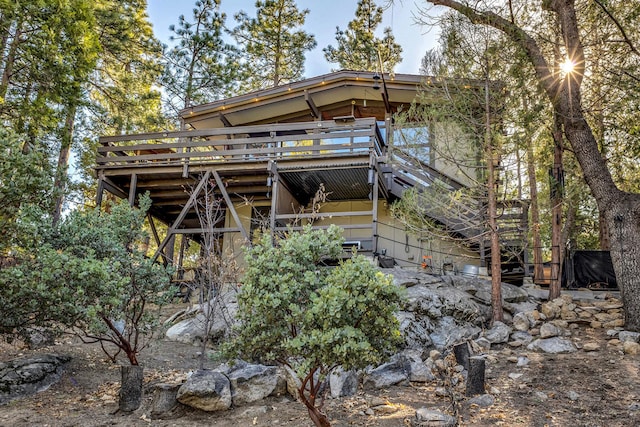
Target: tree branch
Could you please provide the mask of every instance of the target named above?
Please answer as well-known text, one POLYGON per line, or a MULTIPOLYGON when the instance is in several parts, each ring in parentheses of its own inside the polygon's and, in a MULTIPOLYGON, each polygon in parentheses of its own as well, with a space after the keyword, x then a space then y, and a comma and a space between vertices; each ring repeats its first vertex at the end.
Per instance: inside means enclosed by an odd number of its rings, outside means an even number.
POLYGON ((611 20, 616 26, 620 32, 625 42, 630 48, 632 52, 638 56, 640 56, 640 52, 635 46, 632 41, 628 36, 624 29, 620 23, 606 7, 601 0, 593 0, 604 12, 611 20))
POLYGON ((430 4, 445 6, 457 11, 467 17, 472 23, 488 25, 501 31, 517 45, 523 49, 534 66, 537 78, 540 83, 552 100, 555 100, 560 90, 560 81, 553 78, 553 74, 551 69, 535 40, 526 32, 515 24, 505 19, 499 15, 491 11, 481 11, 455 0, 427 0, 430 4))

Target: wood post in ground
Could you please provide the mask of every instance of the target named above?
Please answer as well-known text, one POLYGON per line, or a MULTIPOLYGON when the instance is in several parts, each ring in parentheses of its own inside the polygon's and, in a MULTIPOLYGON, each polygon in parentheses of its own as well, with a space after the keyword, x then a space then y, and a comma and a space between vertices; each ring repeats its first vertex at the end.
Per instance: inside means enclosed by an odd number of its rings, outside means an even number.
POLYGON ((143 382, 143 367, 138 365, 121 366, 121 388, 119 400, 119 410, 123 412, 132 412, 139 408, 142 402, 143 382))
POLYGON ((485 359, 480 356, 469 357, 469 364, 466 388, 466 395, 471 396, 485 393, 485 359))

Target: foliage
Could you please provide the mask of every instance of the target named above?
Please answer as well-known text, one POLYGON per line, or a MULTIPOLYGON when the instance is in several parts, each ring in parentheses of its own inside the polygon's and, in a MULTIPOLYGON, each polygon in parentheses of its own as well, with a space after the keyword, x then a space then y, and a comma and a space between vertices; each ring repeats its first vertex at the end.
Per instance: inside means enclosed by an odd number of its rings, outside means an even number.
POLYGON ((246 69, 246 79, 243 83, 242 90, 257 90, 297 81, 304 75, 305 52, 315 48, 316 42, 314 36, 301 29, 309 12, 309 9, 299 10, 294 0, 267 0, 256 2, 256 18, 250 18, 244 10, 236 14, 235 19, 240 24, 230 32, 242 49, 243 64, 246 69))
POLYGON ((171 25, 170 29, 175 35, 170 38, 178 43, 164 54, 165 71, 162 80, 163 87, 167 93, 169 107, 174 113, 190 106, 212 101, 228 94, 232 90, 238 67, 235 48, 229 45, 223 40, 222 33, 226 15, 219 12, 220 0, 197 0, 193 12, 193 22, 188 21, 182 14, 177 26, 171 25))
POLYGON ((114 360, 118 353, 123 350, 132 366, 138 364, 137 354, 147 343, 143 338, 151 333, 157 324, 157 314, 152 311, 167 302, 170 272, 146 258, 137 245, 143 236, 141 229, 150 200, 147 196, 140 198, 140 209, 130 208, 126 202, 111 206, 109 213, 91 212, 73 212, 56 226, 51 226, 46 216, 34 214, 29 218, 22 218, 23 233, 30 235, 32 243, 13 266, 0 270, 0 282, 3 286, 1 328, 5 332, 23 332, 34 326, 71 328, 87 342, 100 342, 104 351, 114 360))
POLYGON ((400 294, 389 276, 382 275, 365 257, 357 255, 334 268, 323 265, 325 261, 341 256, 343 239, 341 229, 333 224, 326 230, 313 230, 307 225, 302 232, 291 232, 285 237, 274 242, 269 234, 262 235, 246 253, 247 270, 238 301, 239 305, 238 318, 240 326, 236 337, 225 346, 230 355, 247 359, 281 363, 294 369, 301 381, 300 395, 316 425, 320 419, 327 421, 316 405, 316 398, 323 398, 318 394, 325 379, 332 369, 340 365, 346 369, 359 368, 378 363, 392 351, 400 339, 398 323, 393 314, 400 302, 400 294))
POLYGON ((20 217, 25 214, 24 210, 30 206, 35 206, 45 210, 50 209, 50 192, 52 180, 52 173, 50 164, 47 158, 48 154, 41 148, 23 152, 26 141, 5 128, 0 128, 0 258, 8 257, 18 250, 21 237, 18 232, 20 217))
POLYGON ((382 22, 383 8, 377 6, 373 0, 359 0, 354 19, 348 23, 347 29, 343 31, 336 27, 336 47, 329 45, 323 51, 328 62, 338 64, 340 69, 363 71, 375 71, 392 72, 395 66, 402 60, 401 56, 402 50, 401 46, 397 44, 390 28, 384 28, 384 37, 380 38, 376 37, 374 33, 378 25, 382 22))

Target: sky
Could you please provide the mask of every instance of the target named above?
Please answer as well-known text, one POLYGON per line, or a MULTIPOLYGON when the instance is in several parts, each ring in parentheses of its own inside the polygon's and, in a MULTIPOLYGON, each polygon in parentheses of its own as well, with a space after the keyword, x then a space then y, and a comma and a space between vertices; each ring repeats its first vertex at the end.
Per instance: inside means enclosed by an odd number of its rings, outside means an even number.
MULTIPOLYGON (((309 9, 304 29, 316 37, 317 47, 306 54, 305 77, 311 77, 331 72, 332 68, 338 65, 326 62, 322 49, 329 45, 336 45, 335 34, 337 26, 344 30, 350 20, 354 19, 358 0, 298 0, 297 4, 300 9, 309 9)), ((436 46, 438 36, 435 29, 431 29, 415 24, 413 16, 418 10, 418 5, 424 7, 425 2, 418 0, 395 0, 394 5, 385 10, 383 23, 377 28, 381 37, 384 27, 391 27, 397 43, 403 48, 403 61, 396 67, 395 72, 399 73, 418 74, 421 60, 427 50, 436 46)), ((165 44, 170 44, 170 36, 169 25, 178 23, 178 18, 181 14, 191 19, 195 0, 148 0, 148 14, 153 25, 156 36, 165 44)), ((221 10, 227 14, 226 25, 233 28, 236 24, 232 15, 241 10, 246 11, 251 17, 255 17, 255 0, 221 0, 221 10)), ((377 5, 383 5, 385 1, 379 0, 377 5)))

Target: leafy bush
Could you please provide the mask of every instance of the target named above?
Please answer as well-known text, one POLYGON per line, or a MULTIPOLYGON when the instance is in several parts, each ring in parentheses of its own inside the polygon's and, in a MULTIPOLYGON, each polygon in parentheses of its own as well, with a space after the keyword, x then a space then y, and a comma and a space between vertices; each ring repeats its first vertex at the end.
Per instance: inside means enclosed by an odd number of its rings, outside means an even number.
POLYGON ((338 258, 342 253, 342 230, 334 225, 325 230, 312 230, 309 225, 301 232, 290 232, 286 237, 273 242, 268 234, 263 235, 246 254, 247 270, 239 296, 238 318, 240 325, 235 338, 225 346, 226 352, 233 357, 265 362, 274 362, 293 368, 301 382, 299 394, 315 424, 319 426, 329 425, 327 418, 321 411, 323 396, 320 392, 328 374, 338 365, 346 369, 361 368, 378 363, 391 354, 401 338, 395 314, 400 301, 400 292, 393 284, 391 278, 378 271, 366 257, 356 255, 334 267, 326 266, 324 261, 338 258))
POLYGON ((142 339, 151 333, 157 322, 157 314, 152 311, 164 304, 169 296, 169 271, 148 259, 138 246, 143 237, 142 226, 150 201, 149 196, 141 197, 139 209, 132 208, 125 202, 111 206, 108 212, 73 212, 56 227, 51 227, 47 217, 34 215, 31 221, 24 219, 20 225, 26 230, 21 235, 31 235, 31 242, 15 265, 0 270, 0 286, 4 287, 0 299, 0 330, 6 333, 21 333, 35 326, 71 328, 87 342, 100 342, 105 352, 114 360, 118 353, 123 351, 132 365, 138 365, 137 354, 147 343, 142 339))

